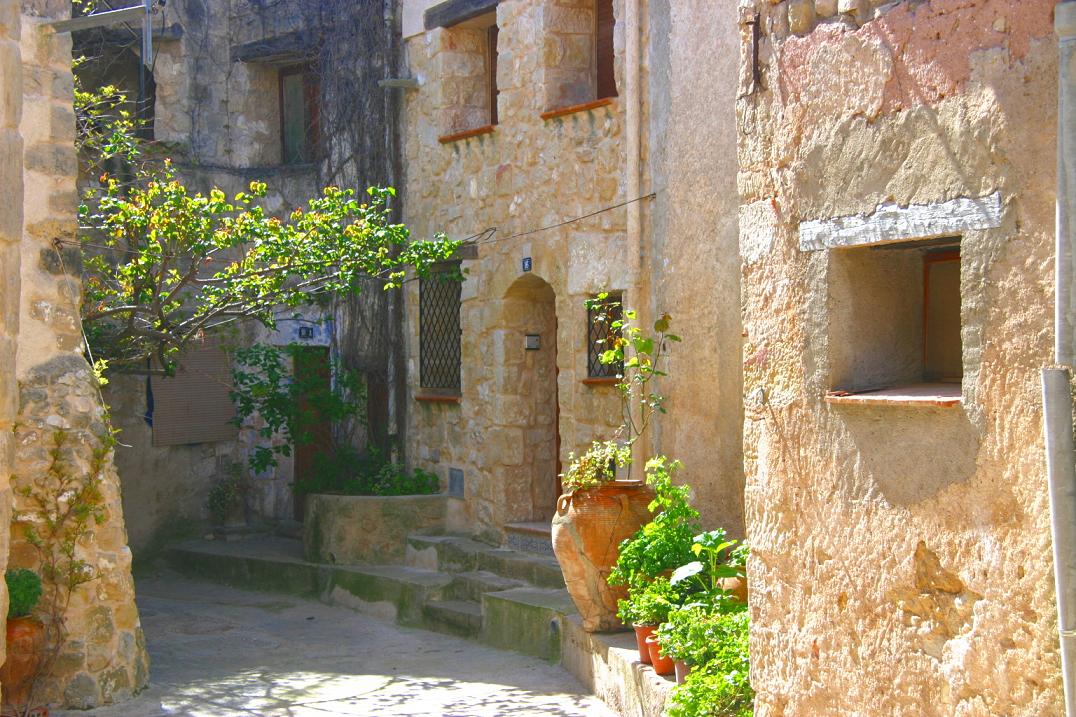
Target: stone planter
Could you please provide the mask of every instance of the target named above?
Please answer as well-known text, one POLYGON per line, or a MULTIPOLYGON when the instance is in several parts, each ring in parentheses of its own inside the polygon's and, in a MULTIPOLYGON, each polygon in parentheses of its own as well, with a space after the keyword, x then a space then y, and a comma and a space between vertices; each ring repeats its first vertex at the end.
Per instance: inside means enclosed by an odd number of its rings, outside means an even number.
POLYGON ((33 679, 43 657, 45 637, 43 625, 34 618, 24 617, 8 619, 6 631, 7 658, 0 670, 0 683, 6 715, 13 706, 20 711, 27 703, 33 679))
POLYGON ((302 536, 306 558, 312 562, 346 564, 402 564, 405 560, 408 536, 466 532, 470 527, 465 517, 465 506, 462 500, 443 495, 394 496, 390 497, 315 494, 307 496, 302 536))
POLYGON ((627 597, 626 587, 610 587, 606 580, 617 560, 619 544, 652 518, 647 506, 654 498, 653 491, 641 481, 614 481, 601 486, 561 496, 552 523, 552 535, 554 551, 561 567, 567 588, 582 618, 583 628, 588 632, 600 632, 620 629, 624 626, 616 616, 617 601, 627 597))

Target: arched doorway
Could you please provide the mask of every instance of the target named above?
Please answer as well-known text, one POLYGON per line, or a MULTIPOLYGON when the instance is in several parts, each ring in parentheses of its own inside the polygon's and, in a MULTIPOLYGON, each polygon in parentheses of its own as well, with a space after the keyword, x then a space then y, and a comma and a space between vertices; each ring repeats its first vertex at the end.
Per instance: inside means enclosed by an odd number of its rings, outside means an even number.
POLYGON ((554 513, 558 492, 559 430, 557 348, 557 322, 554 291, 548 283, 534 274, 526 274, 515 281, 506 292, 503 302, 504 358, 502 420, 504 427, 516 429, 513 433, 521 438, 519 465, 509 470, 504 491, 507 522, 549 521, 554 513))

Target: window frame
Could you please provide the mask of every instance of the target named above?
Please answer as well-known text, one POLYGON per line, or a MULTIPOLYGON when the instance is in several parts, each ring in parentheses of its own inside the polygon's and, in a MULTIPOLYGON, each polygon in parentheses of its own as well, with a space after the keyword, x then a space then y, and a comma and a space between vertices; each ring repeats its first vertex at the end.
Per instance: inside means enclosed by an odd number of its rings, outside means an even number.
POLYGON ((320 129, 320 81, 311 62, 281 67, 278 71, 278 99, 280 134, 280 160, 282 165, 296 165, 309 164, 317 161, 321 142, 320 129), (304 146, 299 159, 289 159, 289 144, 286 123, 286 96, 285 87, 286 79, 297 75, 301 76, 303 89, 304 146))
MULTIPOLYGON (((594 383, 614 383, 619 381, 624 372, 623 362, 606 365, 600 362, 599 357, 606 349, 602 346, 612 333, 612 329, 608 327, 603 331, 597 328, 597 314, 599 310, 587 308, 586 358, 587 364, 586 381, 594 383)), ((623 291, 609 291, 606 303, 612 310, 608 323, 623 321, 623 291)))
POLYGON ((419 387, 422 393, 432 396, 459 397, 462 391, 462 324, 461 320, 462 298, 462 281, 452 277, 461 275, 461 261, 441 263, 434 267, 428 276, 419 279, 419 319, 418 323, 419 341, 419 387), (453 347, 451 339, 442 336, 445 346, 430 345, 434 338, 430 333, 433 328, 427 321, 431 311, 452 313, 454 306, 455 341, 453 347), (435 360, 434 351, 446 351, 455 352, 447 361, 454 361, 455 370, 428 365, 435 360), (452 301, 453 307, 446 308, 433 306, 430 301, 452 301), (439 371, 446 376, 450 374, 455 378, 446 381, 430 374, 439 371), (430 289, 435 285, 442 289, 439 295, 431 294, 430 289))

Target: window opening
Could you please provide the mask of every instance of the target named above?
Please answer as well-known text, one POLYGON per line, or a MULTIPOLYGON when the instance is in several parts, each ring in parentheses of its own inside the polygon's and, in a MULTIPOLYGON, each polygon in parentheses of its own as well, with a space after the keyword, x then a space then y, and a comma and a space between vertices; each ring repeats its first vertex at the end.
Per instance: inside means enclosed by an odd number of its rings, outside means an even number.
POLYGON ((615 78, 615 61, 614 31, 615 23, 613 8, 613 0, 595 0, 596 28, 595 36, 596 92, 596 99, 603 99, 618 96, 615 78))
POLYGON ((459 264, 457 263, 420 280, 420 386, 425 389, 439 389, 458 393, 461 387, 461 331, 460 316, 462 283, 455 278, 459 276, 459 264))
POLYGON ((623 320, 622 294, 618 292, 609 294, 603 305, 588 308, 588 378, 615 378, 623 374, 623 363, 603 364, 600 359, 603 353, 612 348, 612 339, 618 335, 613 325, 623 320))
POLYGON ((280 70, 280 101, 282 160, 284 164, 300 164, 314 161, 319 137, 319 101, 320 89, 318 79, 310 67, 305 65, 280 70))

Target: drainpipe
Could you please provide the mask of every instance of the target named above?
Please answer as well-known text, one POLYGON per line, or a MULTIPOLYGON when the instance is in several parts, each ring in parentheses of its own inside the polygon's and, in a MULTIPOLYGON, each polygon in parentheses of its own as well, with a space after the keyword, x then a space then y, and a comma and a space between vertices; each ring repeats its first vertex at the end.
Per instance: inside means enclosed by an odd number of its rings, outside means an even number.
MULTIPOLYGON (((625 169, 626 173, 625 190, 627 200, 634 200, 641 195, 641 133, 640 46, 641 42, 640 13, 640 0, 624 0, 625 49, 624 54, 624 91, 626 146, 625 169)), ((634 201, 627 206, 626 237, 629 247, 629 288, 634 293, 633 304, 640 317, 646 316, 643 309, 646 304, 642 295, 642 261, 643 247, 640 202, 634 201)), ((642 467, 648 452, 642 448, 648 439, 641 436, 633 447, 632 463, 628 475, 635 478, 643 478, 642 467), (638 465, 638 473, 632 469, 638 465)), ((630 409, 634 415, 639 415, 641 404, 639 397, 634 397, 630 409)))
POLYGON ((1076 451, 1073 438, 1073 405, 1071 389, 1071 371, 1073 363, 1073 328, 1074 306, 1072 289, 1076 209, 1071 193, 1076 187, 1076 122, 1072 121, 1076 108, 1076 2, 1065 2, 1055 7, 1055 29, 1059 39, 1058 118, 1056 234, 1055 261, 1055 366, 1044 368, 1042 376, 1047 470, 1049 487, 1060 651, 1067 717, 1076 717, 1076 566, 1076 451))

